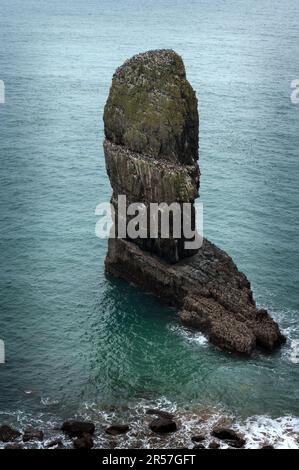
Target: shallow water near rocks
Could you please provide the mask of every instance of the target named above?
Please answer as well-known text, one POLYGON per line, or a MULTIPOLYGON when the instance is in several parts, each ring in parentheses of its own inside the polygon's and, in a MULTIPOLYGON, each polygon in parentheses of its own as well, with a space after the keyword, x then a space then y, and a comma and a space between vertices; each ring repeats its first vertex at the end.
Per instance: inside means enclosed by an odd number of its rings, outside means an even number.
POLYGON ((5 341, 7 363, 0 366, 0 424, 9 423, 23 430, 30 424, 45 431, 45 443, 29 444, 41 446, 60 433, 54 429, 65 419, 76 416, 93 419, 97 425, 96 447, 191 447, 190 435, 202 427, 206 435, 217 420, 227 417, 246 434, 249 448, 272 442, 277 447, 295 447, 299 424, 298 307, 298 189, 299 107, 290 103, 291 81, 298 78, 299 34, 299 6, 292 1, 188 1, 188 7, 174 0, 148 1, 122 0, 117 2, 82 0, 60 2, 28 1, 2 0, 0 22, 0 78, 6 84, 6 104, 0 106, 0 150, 1 154, 0 225, 1 268, 0 273, 0 337, 5 341), (102 114, 114 70, 127 58, 139 51, 170 46, 184 57, 188 78, 198 94, 201 124, 200 131, 201 200, 204 205, 204 235, 227 251, 250 279, 259 305, 270 310, 288 337, 288 343, 274 355, 257 354, 248 360, 220 352, 209 344, 202 335, 185 330, 180 326, 174 310, 162 305, 157 299, 103 273, 107 242, 96 238, 94 212, 98 203, 109 200, 111 191, 105 169, 102 146, 103 134, 102 114), (163 439, 150 434, 145 409, 157 407, 175 411, 180 431, 163 439), (103 430, 113 421, 130 423, 131 430, 127 436, 107 439, 103 430))

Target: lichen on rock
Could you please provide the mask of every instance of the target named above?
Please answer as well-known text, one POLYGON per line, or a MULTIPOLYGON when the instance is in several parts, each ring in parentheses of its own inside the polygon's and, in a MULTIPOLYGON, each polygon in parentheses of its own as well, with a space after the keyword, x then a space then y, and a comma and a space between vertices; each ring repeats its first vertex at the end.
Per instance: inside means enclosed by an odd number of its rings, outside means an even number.
POLYGON ((125 62, 114 74, 110 93, 104 110, 105 134, 107 139, 116 144, 124 146, 135 152, 149 155, 156 159, 168 160, 185 164, 192 164, 198 159, 198 119, 197 100, 194 91, 186 78, 185 68, 181 57, 171 50, 158 50, 140 54, 125 62))

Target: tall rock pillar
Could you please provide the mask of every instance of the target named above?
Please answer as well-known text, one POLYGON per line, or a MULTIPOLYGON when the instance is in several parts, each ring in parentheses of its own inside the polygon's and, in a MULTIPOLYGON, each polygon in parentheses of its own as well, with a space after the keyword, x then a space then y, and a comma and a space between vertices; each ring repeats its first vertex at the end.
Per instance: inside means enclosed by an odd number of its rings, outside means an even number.
MULTIPOLYGON (((182 59, 172 50, 149 51, 136 56, 124 63, 115 73, 104 113, 105 137, 104 147, 107 170, 113 190, 112 204, 117 209, 120 194, 126 196, 128 204, 141 202, 146 208, 152 203, 180 204, 191 203, 190 220, 194 228, 194 200, 198 195, 199 181, 198 154, 198 116, 196 95, 187 80, 182 59)), ((199 250, 186 250, 185 233, 179 232, 178 236, 150 238, 110 238, 105 265, 108 272, 135 284, 159 297, 177 308, 182 323, 188 327, 198 329, 206 334, 210 342, 224 350, 250 355, 257 347, 271 352, 285 341, 277 324, 266 311, 257 308, 249 282, 245 275, 239 271, 230 256, 205 238, 199 250)))

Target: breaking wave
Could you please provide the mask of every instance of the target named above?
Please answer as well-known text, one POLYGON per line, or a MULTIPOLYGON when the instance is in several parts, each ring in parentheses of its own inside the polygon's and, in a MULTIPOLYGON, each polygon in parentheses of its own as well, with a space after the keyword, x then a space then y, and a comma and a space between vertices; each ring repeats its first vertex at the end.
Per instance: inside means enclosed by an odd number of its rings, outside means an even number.
MULTIPOLYGON (((260 448, 266 445, 270 445, 278 449, 299 449, 299 418, 292 416, 273 418, 269 416, 254 416, 243 419, 221 409, 210 409, 203 407, 195 407, 188 409, 179 409, 177 405, 164 398, 157 400, 140 400, 134 405, 126 407, 117 407, 109 406, 100 409, 97 404, 84 404, 76 417, 79 419, 90 420, 95 423, 96 429, 94 440, 94 447, 107 449, 122 448, 134 449, 141 448, 149 449, 186 448, 192 449, 194 446, 191 437, 199 434, 205 436, 203 444, 207 449, 212 441, 217 441, 223 450, 229 447, 225 442, 215 439, 211 434, 214 427, 218 425, 231 428, 243 435, 246 441, 245 448, 249 449, 260 448), (153 417, 145 412, 150 408, 155 408, 172 413, 178 426, 178 432, 166 435, 158 435, 151 432, 149 425, 153 417), (105 429, 110 425, 115 423, 128 424, 130 429, 126 435, 116 436, 111 436, 105 433, 105 429)), ((15 413, 0 413, 1 421, 5 418, 9 423, 22 431, 29 425, 44 431, 44 442, 26 443, 25 448, 45 448, 54 440, 61 441, 62 446, 69 448, 73 447, 72 441, 65 436, 60 430, 62 418, 41 414, 35 418, 20 411, 15 413)), ((0 443, 1 449, 7 444, 0 443)))

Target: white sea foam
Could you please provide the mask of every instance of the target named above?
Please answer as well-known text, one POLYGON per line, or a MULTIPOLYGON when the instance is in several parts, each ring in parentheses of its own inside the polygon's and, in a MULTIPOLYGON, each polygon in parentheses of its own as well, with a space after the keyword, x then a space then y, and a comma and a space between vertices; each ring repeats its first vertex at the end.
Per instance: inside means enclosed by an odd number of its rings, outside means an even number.
POLYGON ((180 325, 173 325, 173 324, 169 326, 170 331, 171 331, 178 335, 188 342, 197 344, 201 346, 205 345, 209 342, 208 341, 207 337, 200 332, 198 331, 193 331, 186 328, 180 325))
POLYGON ((41 403, 46 406, 51 406, 58 405, 60 401, 52 399, 49 397, 41 397, 41 403))
POLYGON ((287 416, 274 419, 267 416, 256 416, 249 418, 243 423, 238 423, 237 428, 246 435, 247 441, 246 448, 259 448, 261 444, 269 444, 278 449, 298 449, 299 445, 297 440, 299 435, 299 418, 290 416, 287 416))
MULTIPOLYGON (((85 406, 85 418, 97 418, 104 428, 114 422, 126 422, 131 427, 128 434, 115 438, 107 437, 104 433, 100 433, 95 437, 96 447, 139 448, 180 448, 184 447, 192 449, 194 444, 191 440, 192 435, 201 434, 206 436, 204 444, 207 448, 211 442, 216 440, 211 434, 214 427, 220 425, 232 428, 244 435, 246 440, 246 449, 259 448, 265 445, 272 445, 276 448, 295 449, 299 448, 298 440, 299 430, 299 418, 291 416, 286 416, 278 418, 272 418, 268 416, 253 416, 249 418, 239 418, 224 410, 202 407, 196 407, 189 409, 182 409, 165 398, 154 401, 141 400, 122 415, 114 411, 97 410, 96 404, 92 405, 92 412, 89 406, 85 406), (163 437, 155 435, 149 431, 149 424, 153 416, 145 414, 148 408, 156 408, 173 413, 178 426, 178 432, 163 437)), ((229 447, 224 441, 218 441, 222 449, 229 447)))
MULTIPOLYGON (((77 418, 92 420, 96 426, 96 432, 94 438, 95 448, 180 448, 184 447, 192 449, 195 444, 190 440, 193 435, 200 434, 205 436, 204 444, 207 448, 211 442, 216 440, 211 434, 214 427, 220 425, 234 429, 246 438, 246 449, 259 448, 265 445, 272 445, 277 449, 298 449, 299 423, 299 418, 292 416, 286 416, 278 418, 272 418, 268 416, 253 416, 246 419, 239 418, 230 413, 223 410, 197 406, 189 409, 182 409, 162 396, 159 400, 140 400, 128 408, 101 408, 96 404, 83 404, 77 418), (150 432, 149 425, 154 416, 145 414, 149 408, 156 408, 173 413, 178 426, 178 431, 168 435, 160 436, 150 432), (105 434, 105 428, 111 424, 116 422, 130 425, 130 431, 125 435, 115 437, 105 434)), ((42 448, 47 446, 52 440, 59 439, 67 449, 73 447, 72 441, 60 432, 61 419, 57 417, 49 418, 48 414, 40 415, 36 418, 22 412, 10 413, 11 424, 21 430, 29 426, 44 430, 45 438, 44 442, 30 442, 25 446, 42 448)), ((229 447, 224 441, 218 441, 222 449, 229 447)), ((0 442, 0 448, 6 445, 0 442)))
POLYGON ((298 319, 299 313, 297 310, 287 309, 283 309, 278 312, 271 305, 267 305, 266 307, 271 315, 279 324, 282 332, 287 339, 286 345, 282 348, 281 353, 282 357, 285 361, 290 362, 294 364, 299 364, 299 326, 298 319))
POLYGON ((289 358, 290 362, 291 362, 294 364, 298 364, 299 362, 299 339, 293 339, 292 341, 291 339, 289 358))

